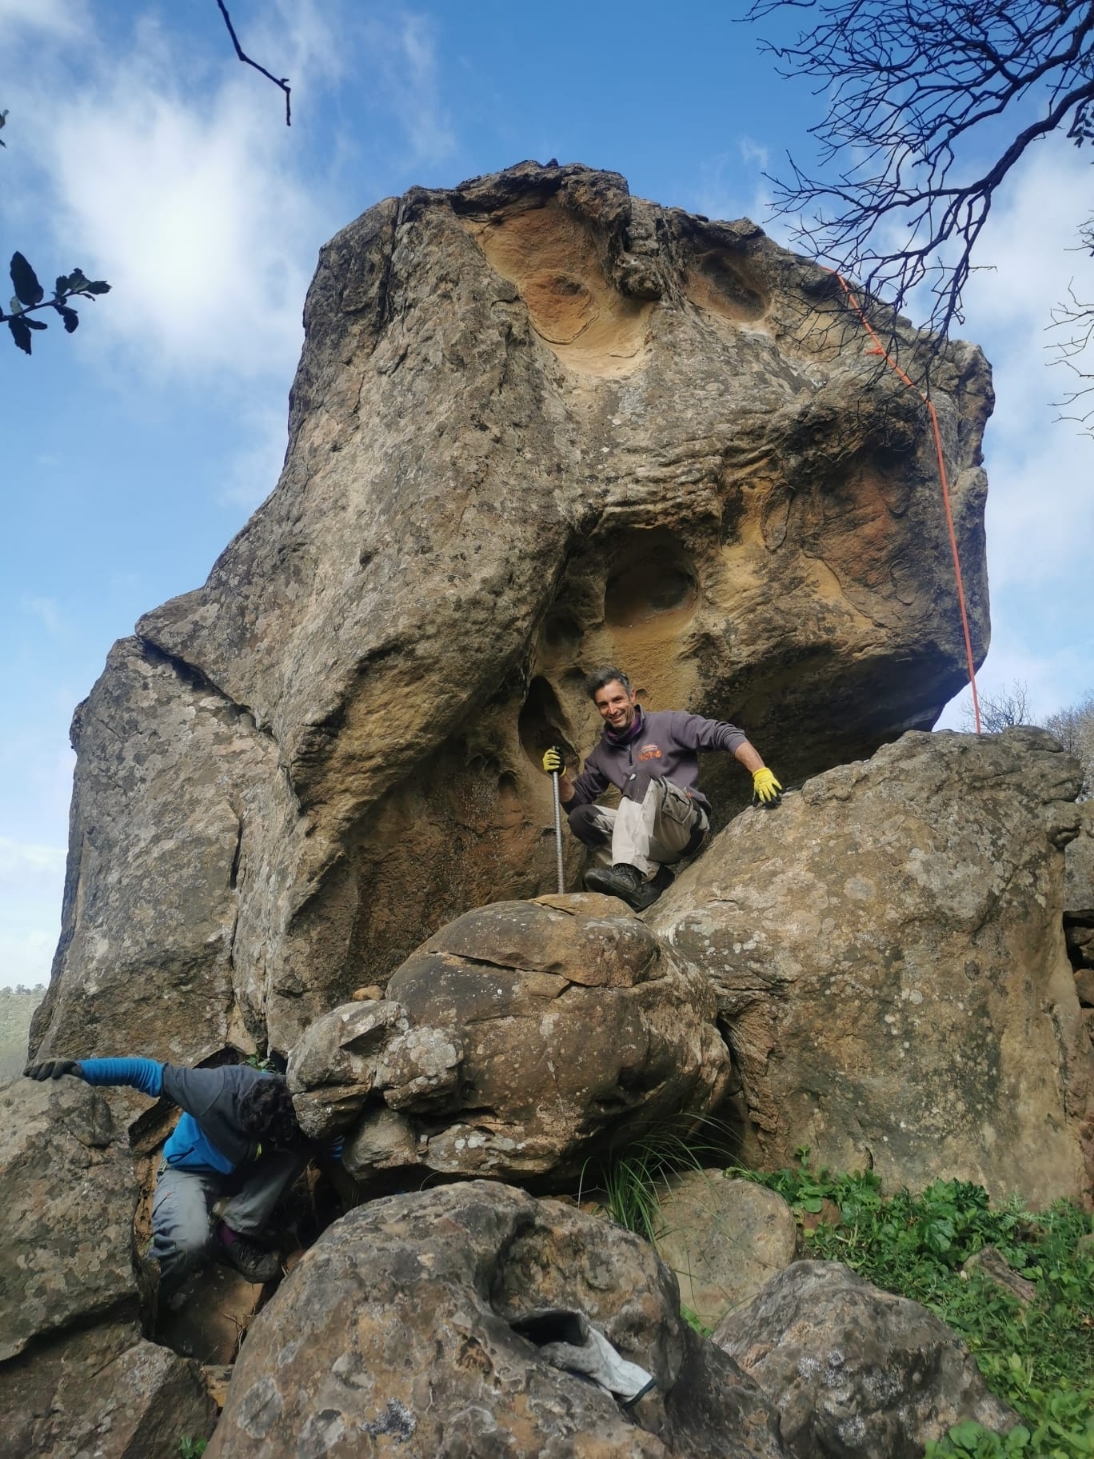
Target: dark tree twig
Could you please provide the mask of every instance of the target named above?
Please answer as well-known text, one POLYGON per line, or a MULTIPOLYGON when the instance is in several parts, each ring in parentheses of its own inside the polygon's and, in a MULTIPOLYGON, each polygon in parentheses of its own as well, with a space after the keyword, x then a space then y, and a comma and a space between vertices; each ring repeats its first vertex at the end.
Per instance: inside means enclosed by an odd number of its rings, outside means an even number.
POLYGON ((286 125, 291 127, 291 89, 287 78, 278 78, 244 53, 223 0, 217 0, 218 7, 223 17, 238 58, 242 62, 253 67, 283 91, 285 96, 286 118, 286 125))

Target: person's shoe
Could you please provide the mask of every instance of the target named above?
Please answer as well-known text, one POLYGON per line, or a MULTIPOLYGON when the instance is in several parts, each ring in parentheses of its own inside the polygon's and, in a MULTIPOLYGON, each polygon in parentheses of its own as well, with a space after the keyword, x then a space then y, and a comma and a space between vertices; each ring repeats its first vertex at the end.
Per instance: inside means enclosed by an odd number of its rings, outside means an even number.
POLYGON ((233 1231, 222 1222, 215 1245, 218 1260, 234 1267, 249 1281, 255 1284, 263 1284, 277 1277, 282 1269, 278 1254, 263 1247, 249 1237, 233 1231))
POLYGON ((660 866, 652 879, 646 880, 637 868, 630 864, 618 863, 610 868, 593 867, 585 874, 584 883, 587 890, 620 898, 636 911, 644 910, 653 904, 674 879, 672 872, 665 866, 660 866))
POLYGON ((709 831, 709 824, 705 827, 700 823, 693 829, 687 843, 680 854, 682 860, 690 860, 699 854, 705 844, 709 831))

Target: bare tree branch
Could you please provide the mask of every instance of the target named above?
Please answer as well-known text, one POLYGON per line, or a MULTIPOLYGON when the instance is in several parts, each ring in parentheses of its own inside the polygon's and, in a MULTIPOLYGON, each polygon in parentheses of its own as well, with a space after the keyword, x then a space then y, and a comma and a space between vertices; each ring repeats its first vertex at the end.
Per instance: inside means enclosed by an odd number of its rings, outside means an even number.
POLYGON ((224 0, 217 0, 218 7, 223 17, 238 58, 242 62, 253 67, 283 91, 285 96, 286 125, 291 127, 291 89, 287 78, 279 79, 244 53, 236 33, 224 0))
MULTIPOLYGON (((1027 686, 1024 681, 1014 680, 1010 686, 1004 686, 996 695, 980 695, 980 714, 982 733, 997 733, 1008 727, 1033 723, 1032 708, 1027 686)), ((967 733, 975 730, 974 712, 971 703, 962 706, 962 727, 967 733)))
MULTIPOLYGON (((1049 363, 1066 366, 1080 382, 1087 382, 1064 394, 1053 406, 1064 413, 1057 419, 1074 421, 1083 427, 1083 432, 1094 437, 1094 370, 1084 370, 1076 362, 1094 343, 1094 302, 1082 300, 1077 296, 1073 281, 1068 286, 1067 299, 1052 308, 1050 329, 1068 329, 1069 335, 1049 346, 1055 357, 1049 363), (1072 411, 1078 405, 1078 413, 1072 411)), ((1094 255, 1094 217, 1080 229, 1080 250, 1094 255)))
POLYGON ((943 336, 962 319, 962 292, 974 267, 973 257, 998 189, 1036 140, 1062 129, 1078 146, 1094 140, 1094 4, 1087 0, 826 0, 755 0, 747 18, 756 20, 780 10, 810 10, 819 22, 787 45, 760 43, 782 63, 781 75, 813 78, 827 97, 827 115, 811 132, 821 144, 820 167, 837 162, 837 175, 810 176, 790 159, 791 177, 776 183, 776 211, 795 220, 795 240, 900 310, 916 287, 925 283, 934 299, 927 325, 943 336), (960 158, 981 155, 1003 113, 1022 115, 1024 122, 987 168, 969 177, 960 158))

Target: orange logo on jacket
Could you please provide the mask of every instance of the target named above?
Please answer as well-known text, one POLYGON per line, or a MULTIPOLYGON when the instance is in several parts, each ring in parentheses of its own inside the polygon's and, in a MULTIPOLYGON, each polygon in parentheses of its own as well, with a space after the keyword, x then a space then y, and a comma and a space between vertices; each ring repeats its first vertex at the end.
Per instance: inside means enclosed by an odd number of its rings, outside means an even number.
POLYGON ((652 742, 643 746, 636 757, 640 761, 644 761, 656 758, 662 758, 662 752, 658 746, 652 742))

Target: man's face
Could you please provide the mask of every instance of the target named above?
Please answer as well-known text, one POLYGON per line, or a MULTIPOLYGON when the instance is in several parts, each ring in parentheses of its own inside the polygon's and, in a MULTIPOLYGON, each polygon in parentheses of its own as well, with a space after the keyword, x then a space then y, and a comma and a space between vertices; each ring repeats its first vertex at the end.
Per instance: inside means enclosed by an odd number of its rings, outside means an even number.
POLYGON ((612 680, 597 691, 594 697, 594 702, 603 719, 613 731, 618 732, 629 728, 633 722, 637 700, 634 693, 629 691, 617 680, 612 680))

